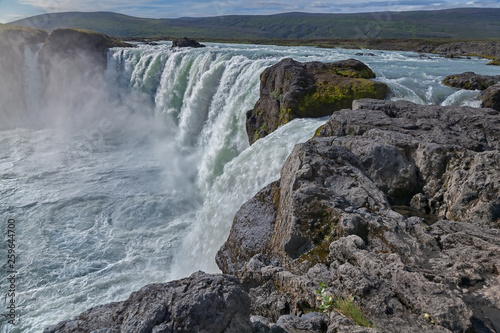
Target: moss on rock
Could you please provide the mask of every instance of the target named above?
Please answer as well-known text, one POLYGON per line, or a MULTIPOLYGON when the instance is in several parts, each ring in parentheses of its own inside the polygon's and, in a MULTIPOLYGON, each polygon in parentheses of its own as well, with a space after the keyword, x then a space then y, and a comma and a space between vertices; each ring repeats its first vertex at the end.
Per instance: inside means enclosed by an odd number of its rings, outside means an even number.
POLYGON ((500 57, 495 59, 494 59, 487 64, 488 65, 495 65, 500 66, 500 57))
POLYGON ((299 102, 298 113, 298 117, 321 117, 330 115, 332 111, 336 111, 345 108, 350 108, 353 100, 364 98, 384 99, 388 92, 388 88, 385 84, 365 79, 335 79, 331 81, 318 82, 317 87, 314 92, 306 95, 299 102))
POLYGON ((369 98, 384 99, 389 92, 389 88, 384 83, 368 80, 375 77, 374 73, 368 66, 357 60, 351 59, 330 63, 313 62, 301 63, 288 58, 271 67, 267 68, 261 75, 260 98, 253 109, 247 113, 247 131, 250 144, 272 132, 281 126, 296 118, 323 117, 343 108, 350 108, 354 99, 369 98), (265 130, 261 127, 266 124, 265 130))

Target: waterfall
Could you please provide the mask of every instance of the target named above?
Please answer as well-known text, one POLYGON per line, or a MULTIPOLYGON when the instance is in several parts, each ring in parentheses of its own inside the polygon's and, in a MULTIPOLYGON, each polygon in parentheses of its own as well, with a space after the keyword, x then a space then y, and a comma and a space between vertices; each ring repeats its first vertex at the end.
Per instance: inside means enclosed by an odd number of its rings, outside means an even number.
POLYGON ((38 65, 38 56, 43 44, 37 44, 35 45, 26 45, 24 51, 24 59, 25 63, 24 74, 25 87, 24 96, 26 101, 28 114, 33 115, 38 113, 42 99, 42 78, 40 69, 38 65))
MULTIPOLYGON (((39 332, 46 326, 75 316, 89 307, 127 298, 130 293, 146 284, 184 277, 197 270, 219 272, 213 257, 229 233, 233 217, 241 205, 263 187, 278 178, 282 164, 296 143, 309 139, 325 119, 295 119, 249 147, 245 129, 245 114, 259 98, 260 72, 288 56, 300 61, 333 61, 355 57, 368 64, 382 81, 391 86, 391 99, 406 99, 425 104, 463 105, 477 103, 477 93, 460 93, 439 83, 447 75, 471 70, 486 74, 494 70, 481 59, 464 60, 435 57, 423 58, 408 52, 370 51, 376 56, 356 56, 357 50, 331 50, 306 47, 283 47, 209 43, 206 48, 171 50, 169 41, 154 45, 139 44, 134 48, 115 48, 108 51, 107 68, 102 76, 78 75, 56 62, 57 72, 48 80, 43 81, 37 63, 39 45, 25 49, 25 90, 21 94, 26 100, 29 116, 25 123, 0 131, 0 215, 17 220, 16 230, 19 258, 16 268, 22 281, 17 292, 18 308, 22 310, 22 319, 16 332, 39 332)), ((2 262, 1 281, 6 282, 6 263, 2 262)), ((1 333, 11 329, 0 317, 1 333)), ((7 253, 6 241, 1 241, 0 253, 7 253)), ((6 234, 5 224, 0 233, 6 234)))

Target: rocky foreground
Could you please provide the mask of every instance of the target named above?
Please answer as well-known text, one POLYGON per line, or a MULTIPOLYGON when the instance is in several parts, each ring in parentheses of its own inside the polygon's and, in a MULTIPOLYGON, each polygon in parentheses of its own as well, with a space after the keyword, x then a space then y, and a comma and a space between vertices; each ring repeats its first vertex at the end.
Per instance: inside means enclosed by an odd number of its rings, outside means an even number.
POLYGON ((345 109, 334 113, 315 138, 296 146, 282 168, 280 180, 270 184, 243 205, 235 217, 230 236, 217 255, 217 262, 223 272, 234 276, 197 273, 186 279, 145 287, 125 301, 93 308, 74 319, 49 328, 45 332, 283 332, 495 332, 499 330, 500 301, 500 112, 486 108, 423 106, 401 101, 365 100, 354 101, 353 110, 345 109), (346 299, 361 310, 369 324, 362 327, 333 306, 323 311, 328 302, 328 296, 346 299))

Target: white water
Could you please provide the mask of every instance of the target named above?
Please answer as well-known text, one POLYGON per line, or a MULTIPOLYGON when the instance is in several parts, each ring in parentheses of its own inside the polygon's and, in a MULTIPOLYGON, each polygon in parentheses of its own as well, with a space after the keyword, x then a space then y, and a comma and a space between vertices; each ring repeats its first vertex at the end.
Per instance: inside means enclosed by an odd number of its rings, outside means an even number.
MULTIPOLYGON (((36 66, 36 48, 26 51, 27 104, 34 120, 22 128, 0 131, 0 213, 4 223, 10 218, 16 219, 17 288, 16 303, 21 315, 20 324, 10 327, 2 317, 1 332, 40 332, 44 327, 72 317, 94 305, 125 299, 133 291, 148 283, 161 282, 183 277, 197 270, 217 272, 214 255, 227 236, 235 213, 242 204, 269 182, 278 179, 281 165, 296 143, 306 141, 324 120, 295 120, 248 148, 245 130, 245 113, 258 100, 260 72, 265 68, 288 56, 300 61, 332 61, 355 57, 366 63, 376 72, 378 79, 391 85, 393 99, 404 99, 424 104, 463 105, 479 105, 478 92, 458 92, 439 83, 446 75, 468 71, 484 74, 500 74, 500 69, 485 65, 487 61, 478 59, 421 58, 416 53, 371 51, 377 56, 354 56, 360 50, 333 50, 302 47, 282 47, 212 44, 206 48, 170 51, 168 42, 158 46, 142 45, 133 49, 115 49, 109 52, 105 81, 89 84, 83 81, 77 92, 73 89, 40 102, 40 74, 36 66)), ((3 295, 7 290, 7 241, 0 241, 0 261, 2 268, 0 290, 3 295)), ((6 225, 2 223, 2 234, 6 235, 6 225)), ((0 314, 6 305, 0 301, 0 314)))

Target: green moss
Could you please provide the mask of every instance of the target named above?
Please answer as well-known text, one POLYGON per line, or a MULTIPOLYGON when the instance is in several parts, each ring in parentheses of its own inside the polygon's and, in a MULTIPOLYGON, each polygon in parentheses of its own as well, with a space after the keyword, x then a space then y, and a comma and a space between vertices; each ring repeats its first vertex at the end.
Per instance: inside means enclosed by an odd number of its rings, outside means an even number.
POLYGON ((317 128, 313 136, 313 138, 315 137, 319 137, 320 135, 321 130, 324 128, 324 125, 321 125, 321 126, 317 128))
POLYGON ((333 74, 345 77, 354 78, 374 78, 375 74, 370 69, 356 70, 349 68, 338 68, 332 71, 333 74))
POLYGON ((255 132, 253 138, 254 143, 256 141, 260 138, 262 134, 267 135, 267 131, 268 127, 267 123, 263 123, 255 132))
POLYGON ((286 109, 281 107, 279 117, 277 123, 277 127, 278 127, 285 124, 294 119, 294 118, 292 114, 292 110, 289 108, 286 109))
POLYGON ((495 65, 500 66, 500 58, 496 58, 498 59, 495 59, 489 62, 487 65, 495 65))
POLYGON ((275 90, 271 92, 270 95, 271 98, 277 100, 281 100, 282 96, 282 94, 277 90, 275 90))
POLYGON ((317 83, 317 89, 312 93, 307 95, 300 101, 298 110, 299 116, 306 117, 319 117, 328 115, 337 110, 344 108, 350 108, 353 100, 364 98, 371 98, 382 99, 386 96, 388 89, 386 85, 366 79, 356 79, 343 82, 331 82, 325 81, 317 83))

